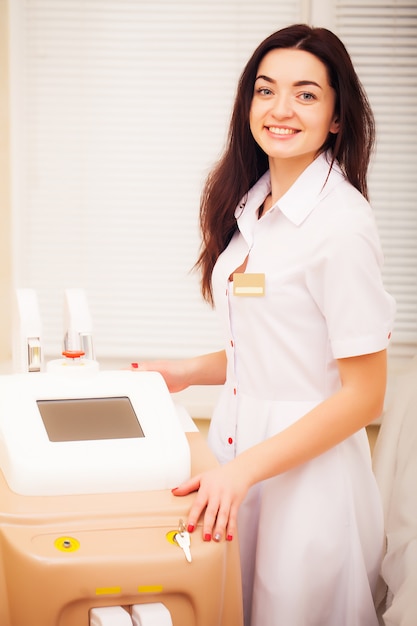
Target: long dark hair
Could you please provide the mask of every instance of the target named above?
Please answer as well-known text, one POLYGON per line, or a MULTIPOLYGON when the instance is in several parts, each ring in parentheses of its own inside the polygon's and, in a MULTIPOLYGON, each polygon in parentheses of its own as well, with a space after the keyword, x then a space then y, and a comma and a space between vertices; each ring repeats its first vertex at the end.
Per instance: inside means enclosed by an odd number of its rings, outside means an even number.
POLYGON ((208 302, 213 303, 211 279, 212 271, 217 258, 227 246, 237 228, 234 214, 236 207, 245 194, 268 168, 268 157, 253 139, 249 124, 249 116, 257 70, 262 59, 269 51, 279 48, 291 48, 306 51, 316 56, 326 66, 330 84, 336 93, 335 112, 339 125, 337 134, 330 133, 321 151, 330 150, 333 159, 338 161, 347 179, 367 198, 367 172, 375 137, 375 127, 373 115, 366 95, 345 46, 335 34, 325 28, 313 28, 303 24, 299 24, 282 29, 271 35, 260 44, 248 62, 239 80, 226 146, 223 155, 209 175, 202 192, 200 210, 200 225, 202 236, 201 252, 196 264, 201 271, 201 282, 202 294, 208 302))

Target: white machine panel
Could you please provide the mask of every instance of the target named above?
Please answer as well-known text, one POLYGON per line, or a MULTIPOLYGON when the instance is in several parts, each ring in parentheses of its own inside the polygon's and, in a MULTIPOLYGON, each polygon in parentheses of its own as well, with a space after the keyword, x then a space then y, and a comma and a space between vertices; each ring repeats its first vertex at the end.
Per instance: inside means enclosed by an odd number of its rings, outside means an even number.
POLYGON ((163 378, 156 372, 102 371, 86 377, 73 377, 51 372, 0 376, 0 467, 10 488, 18 494, 42 496, 156 490, 173 488, 190 477, 190 455, 188 443, 176 410, 163 378))

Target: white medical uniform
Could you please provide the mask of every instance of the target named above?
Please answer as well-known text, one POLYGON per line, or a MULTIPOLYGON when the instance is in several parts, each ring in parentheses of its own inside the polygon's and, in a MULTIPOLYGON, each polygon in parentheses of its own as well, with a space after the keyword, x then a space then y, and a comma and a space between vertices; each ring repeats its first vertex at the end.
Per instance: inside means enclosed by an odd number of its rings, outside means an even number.
MULTIPOLYGON (((258 220, 258 209, 270 191, 269 171, 253 186, 236 211, 238 229, 225 251, 220 256, 213 271, 213 290, 217 309, 223 323, 227 355, 227 379, 211 422, 209 442, 220 462, 225 463, 244 450, 286 428, 341 387, 335 359, 380 351, 388 345, 395 309, 394 301, 383 289, 380 272, 382 254, 371 208, 359 192, 347 182, 336 164, 329 173, 329 164, 325 154, 318 157, 275 205, 258 220), (248 256, 245 273, 265 273, 265 296, 235 296, 229 278, 248 256)), ((362 430, 318 458, 253 487, 239 510, 238 527, 241 552, 246 626, 377 626, 372 595, 383 551, 383 521, 380 500, 372 470, 366 432, 362 430)))

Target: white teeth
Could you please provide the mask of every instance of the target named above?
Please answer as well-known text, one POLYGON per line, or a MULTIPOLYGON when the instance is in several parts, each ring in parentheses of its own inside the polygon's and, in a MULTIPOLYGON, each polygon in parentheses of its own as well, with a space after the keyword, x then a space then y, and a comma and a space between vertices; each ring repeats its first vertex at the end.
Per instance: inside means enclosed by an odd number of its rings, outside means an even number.
POLYGON ((273 133, 273 134, 282 135, 286 135, 295 134, 297 131, 293 129, 287 128, 269 127, 269 131, 273 133))

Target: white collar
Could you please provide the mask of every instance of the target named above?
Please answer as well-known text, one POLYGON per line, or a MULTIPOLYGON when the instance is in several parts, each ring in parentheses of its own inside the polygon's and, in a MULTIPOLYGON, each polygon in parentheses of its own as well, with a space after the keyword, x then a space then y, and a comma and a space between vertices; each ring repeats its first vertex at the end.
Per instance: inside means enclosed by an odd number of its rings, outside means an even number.
MULTIPOLYGON (((317 205, 344 177, 339 165, 335 161, 330 169, 330 154, 322 153, 304 170, 290 188, 268 211, 279 210, 291 221, 296 225, 300 225, 308 216, 317 205)), ((248 221, 252 222, 254 214, 257 218, 259 208, 271 190, 270 171, 268 170, 249 191, 239 204, 235 212, 235 216, 238 221, 239 229, 248 221)))

